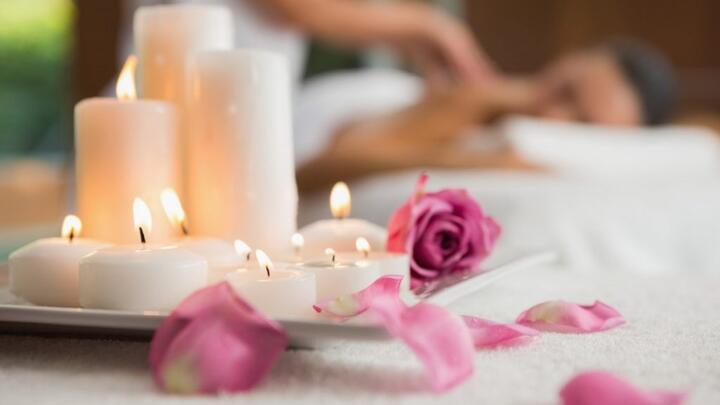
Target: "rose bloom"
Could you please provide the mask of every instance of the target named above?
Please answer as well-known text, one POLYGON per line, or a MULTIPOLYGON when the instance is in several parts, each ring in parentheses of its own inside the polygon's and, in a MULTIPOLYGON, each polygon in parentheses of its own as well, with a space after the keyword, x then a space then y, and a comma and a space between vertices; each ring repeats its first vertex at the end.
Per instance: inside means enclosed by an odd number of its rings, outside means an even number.
POLYGON ((490 254, 501 231, 500 226, 489 216, 485 215, 479 204, 463 189, 446 189, 436 192, 427 193, 423 190, 427 180, 427 174, 422 174, 418 181, 414 195, 393 214, 388 225, 387 251, 404 252, 411 256, 411 274, 413 288, 451 273, 473 270, 485 258, 490 254))

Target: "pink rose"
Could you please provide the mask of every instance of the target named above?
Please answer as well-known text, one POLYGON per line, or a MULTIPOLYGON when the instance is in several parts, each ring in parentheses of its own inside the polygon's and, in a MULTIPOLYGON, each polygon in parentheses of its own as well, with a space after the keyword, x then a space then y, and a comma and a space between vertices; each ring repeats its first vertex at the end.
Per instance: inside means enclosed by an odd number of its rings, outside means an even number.
POLYGON ((471 270, 490 254, 501 231, 500 226, 490 217, 485 215, 479 204, 464 189, 445 189, 437 192, 427 193, 423 190, 427 180, 427 174, 423 173, 418 180, 414 195, 393 214, 388 225, 387 251, 405 252, 411 255, 411 275, 414 287, 447 274, 471 270))

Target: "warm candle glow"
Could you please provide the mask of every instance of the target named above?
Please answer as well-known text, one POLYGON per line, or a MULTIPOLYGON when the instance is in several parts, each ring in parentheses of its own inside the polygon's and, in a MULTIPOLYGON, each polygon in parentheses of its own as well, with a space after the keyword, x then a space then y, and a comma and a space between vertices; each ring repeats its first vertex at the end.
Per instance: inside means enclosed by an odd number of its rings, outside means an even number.
POLYGON ((137 57, 130 55, 126 61, 118 77, 116 88, 116 95, 119 100, 134 100, 137 98, 134 77, 137 64, 137 57))
POLYGON ((77 216, 73 215, 67 215, 64 219, 62 226, 61 235, 63 238, 67 238, 71 243, 74 238, 79 236, 82 228, 82 224, 80 220, 77 216))
POLYGON ((184 235, 188 235, 188 231, 186 223, 186 215, 178 196, 176 192, 171 188, 165 188, 161 194, 161 201, 165 212, 170 222, 181 230, 184 235))
POLYGON ((152 219, 149 207, 147 205, 143 200, 139 198, 135 198, 133 202, 133 212, 134 222, 135 228, 139 230, 141 242, 144 244, 146 242, 146 238, 152 229, 152 219))
POLYGON ((330 256, 332 265, 333 264, 335 264, 336 260, 336 253, 334 249, 330 248, 326 248, 324 252, 326 254, 324 255, 330 256))
POLYGON ((346 183, 342 182, 339 182, 334 185, 330 195, 330 206, 332 214, 335 218, 341 219, 349 216, 351 211, 351 198, 349 189, 346 183))
POLYGON ((238 239, 234 241, 234 246, 235 250, 238 255, 239 256, 244 257, 246 261, 249 261, 252 250, 244 241, 238 239))
POLYGON ((258 248, 255 252, 256 257, 258 261, 258 263, 260 267, 265 269, 267 274, 267 277, 270 277, 270 274, 273 267, 273 265, 270 259, 265 252, 259 249, 258 248))
POLYGON ((356 239, 356 243, 355 244, 357 251, 363 254, 365 258, 367 258, 371 249, 370 245, 367 239, 363 237, 360 237, 356 239))

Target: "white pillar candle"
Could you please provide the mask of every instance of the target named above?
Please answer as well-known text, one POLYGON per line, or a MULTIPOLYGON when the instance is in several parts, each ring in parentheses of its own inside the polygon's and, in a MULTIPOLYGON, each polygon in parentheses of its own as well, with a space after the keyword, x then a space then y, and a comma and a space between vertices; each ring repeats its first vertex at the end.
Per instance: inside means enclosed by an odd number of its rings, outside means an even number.
POLYGON ((208 264, 208 283, 213 284, 219 281, 223 281, 226 273, 237 269, 244 265, 249 258, 250 247, 243 248, 244 252, 237 251, 236 246, 247 246, 242 241, 236 241, 235 247, 227 241, 216 238, 197 236, 190 236, 190 229, 184 209, 176 192, 171 188, 167 188, 161 192, 161 201, 166 215, 170 223, 177 229, 177 233, 183 236, 175 242, 176 246, 186 249, 205 258, 208 264))
POLYGON ((187 64, 189 56, 200 50, 221 49, 232 49, 234 36, 233 18, 230 9, 216 5, 185 4, 141 6, 136 12, 134 18, 134 38, 140 61, 140 92, 143 98, 167 101, 175 105, 179 113, 179 128, 178 132, 180 161, 185 161, 186 139, 186 117, 185 106, 188 90, 187 79, 188 75, 187 64))
POLYGON ((384 228, 365 220, 348 218, 351 211, 351 198, 349 189, 345 183, 339 182, 334 186, 330 195, 330 206, 334 219, 317 221, 301 229, 300 233, 304 239, 303 254, 314 256, 321 254, 327 248, 331 248, 338 252, 355 252, 355 243, 358 237, 364 237, 374 246, 385 246, 387 233, 384 228))
POLYGON ((62 237, 40 239, 25 246, 12 253, 9 257, 9 277, 10 291, 15 295, 29 302, 37 305, 52 306, 75 307, 79 306, 78 291, 78 274, 79 262, 81 258, 95 251, 108 245, 104 243, 88 239, 79 238, 81 227, 80 220, 74 216, 67 216, 63 222, 62 237))
MULTIPOLYGON (((130 213, 127 209, 136 195, 148 200, 153 216, 163 215, 159 199, 161 190, 168 186, 175 186, 178 180, 176 153, 176 119, 174 107, 167 103, 156 101, 136 100, 132 79, 133 59, 129 59, 118 81, 118 99, 104 98, 94 98, 81 101, 75 108, 75 149, 78 215, 84 220, 85 236, 115 243, 130 243, 136 240, 130 213)), ((154 238, 157 243, 170 242, 174 233, 169 223, 163 222, 155 227, 154 238)))
POLYGON ((281 55, 260 51, 238 50, 227 51, 199 52, 192 58, 189 109, 190 131, 188 135, 188 214, 194 232, 229 239, 242 239, 255 248, 261 248, 274 255, 288 255, 288 241, 296 229, 297 197, 294 168, 290 105, 290 87, 287 63, 281 55))
POLYGON ((328 259, 324 260, 314 261, 299 263, 294 266, 296 269, 314 274, 316 279, 317 291, 317 300, 319 301, 353 293, 361 290, 367 287, 380 277, 379 267, 377 263, 367 261, 345 262, 338 261, 336 253, 330 249, 328 251, 328 259))
POLYGON ((258 266, 248 268, 228 273, 226 279, 240 296, 262 313, 273 318, 280 319, 307 318, 315 316, 312 307, 316 302, 316 279, 313 273, 287 269, 282 267, 278 268, 272 264, 265 254, 261 250, 256 253, 258 260, 258 266))
POLYGON ((81 306, 88 308, 137 311, 170 311, 192 292, 206 285, 207 275, 207 263, 205 259, 187 250, 171 246, 157 247, 145 246, 152 224, 149 209, 143 201, 137 198, 133 205, 136 228, 139 232, 142 245, 128 246, 118 246, 101 249, 81 259, 79 267, 79 294, 81 306))

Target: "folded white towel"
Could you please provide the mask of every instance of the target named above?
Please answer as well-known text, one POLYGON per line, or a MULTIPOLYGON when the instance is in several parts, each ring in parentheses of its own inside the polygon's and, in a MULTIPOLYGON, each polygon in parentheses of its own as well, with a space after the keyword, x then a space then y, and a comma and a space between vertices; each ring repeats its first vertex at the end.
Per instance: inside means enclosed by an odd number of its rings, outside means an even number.
POLYGON ((720 138, 710 130, 698 127, 680 126, 668 126, 649 128, 624 128, 550 121, 523 117, 513 117, 501 124, 501 130, 521 156, 531 161, 544 165, 563 174, 596 177, 610 177, 614 178, 715 176, 720 174, 720 138))

